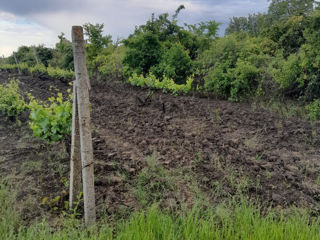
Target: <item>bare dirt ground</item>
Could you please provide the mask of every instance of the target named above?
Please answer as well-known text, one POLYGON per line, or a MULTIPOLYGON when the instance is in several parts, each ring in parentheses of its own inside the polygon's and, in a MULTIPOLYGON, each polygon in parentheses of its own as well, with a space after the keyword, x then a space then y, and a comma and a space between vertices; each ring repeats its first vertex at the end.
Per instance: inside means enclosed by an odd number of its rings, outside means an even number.
MULTIPOLYGON (((137 186, 149 188, 151 194, 159 190, 163 193, 158 199, 164 207, 168 207, 192 204, 200 195, 212 204, 218 203, 233 196, 245 196, 258 201, 265 206, 273 206, 281 209, 295 206, 308 208, 318 215, 320 210, 320 125, 299 119, 280 117, 265 110, 257 109, 246 103, 234 103, 190 96, 182 96, 178 97, 136 88, 120 83, 93 83, 91 92, 93 141, 94 147, 97 201, 99 214, 125 214, 143 205, 137 196, 137 186), (147 160, 152 154, 163 171, 142 182, 142 177, 153 171, 147 160), (152 184, 152 180, 161 184, 152 184)), ((39 211, 26 211, 26 218, 38 216, 42 210, 59 211, 68 197, 67 191, 69 162, 63 143, 50 145, 33 137, 28 127, 27 116, 21 116, 21 125, 10 121, 0 115, 0 175, 8 179, 15 180, 20 200, 29 200, 31 208, 39 211), (42 208, 36 208, 40 203, 42 208)), ((68 85, 57 80, 37 79, 30 76, 19 76, 2 72, 0 76, 0 83, 6 82, 13 75, 21 81, 20 87, 23 92, 30 92, 36 97, 43 100, 47 99, 54 91, 49 91, 51 85, 65 92, 68 85)))

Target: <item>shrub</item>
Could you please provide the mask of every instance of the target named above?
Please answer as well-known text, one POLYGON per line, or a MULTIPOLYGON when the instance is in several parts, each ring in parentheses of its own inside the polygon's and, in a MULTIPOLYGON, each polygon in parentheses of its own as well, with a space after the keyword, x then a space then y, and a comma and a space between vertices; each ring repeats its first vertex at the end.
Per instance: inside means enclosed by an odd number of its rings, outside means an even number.
POLYGON ((71 132, 72 122, 72 113, 71 94, 68 100, 64 101, 61 93, 58 93, 58 95, 55 99, 54 97, 49 98, 50 104, 41 104, 29 94, 30 102, 28 106, 30 110, 30 127, 33 131, 34 136, 42 138, 50 142, 56 142, 64 140, 71 132))
POLYGON ((299 97, 302 93, 302 89, 304 85, 303 71, 300 65, 301 59, 300 61, 300 57, 296 54, 291 54, 288 58, 287 60, 282 57, 278 58, 278 60, 276 60, 276 65, 272 72, 273 79, 280 85, 279 87, 280 89, 285 95, 293 97, 294 96, 299 97))
POLYGON ((116 80, 123 79, 123 69, 122 62, 126 51, 126 47, 122 45, 123 46, 119 46, 115 45, 109 47, 95 58, 92 64, 93 65, 97 68, 97 72, 101 74, 103 78, 108 79, 116 80))
POLYGON ((163 75, 168 78, 173 79, 175 83, 180 84, 185 84, 187 78, 191 75, 192 71, 192 61, 189 55, 189 52, 185 49, 183 45, 179 43, 174 43, 165 51, 161 61, 159 65, 154 65, 156 66, 151 67, 150 71, 154 73, 160 79, 163 75))
POLYGON ((47 70, 45 66, 41 64, 40 64, 29 68, 29 72, 33 75, 37 76, 41 75, 45 75, 47 74, 47 70))
POLYGON ((142 87, 148 87, 156 89, 160 89, 164 92, 170 92, 175 95, 183 93, 188 93, 191 89, 193 81, 194 81, 192 77, 189 77, 186 82, 186 84, 177 84, 171 79, 164 76, 163 80, 161 81, 157 78, 151 73, 147 76, 145 77, 142 75, 138 76, 138 75, 134 73, 132 77, 130 77, 128 81, 132 85, 142 87))
POLYGON ((18 115, 26 109, 26 105, 22 96, 20 95, 18 86, 19 82, 16 80, 11 80, 9 84, 0 85, 0 109, 2 113, 3 114, 10 117, 13 117, 18 115))
POLYGON ((46 75, 48 75, 53 78, 62 79, 74 79, 74 72, 70 70, 61 69, 59 68, 55 68, 50 66, 46 68, 44 65, 38 65, 31 67, 27 67, 29 66, 25 63, 20 63, 19 65, 13 64, 6 64, 0 65, 0 69, 5 70, 11 70, 18 71, 19 68, 24 74, 25 74, 29 73, 35 76, 46 75))
POLYGON ((54 68, 49 66, 47 69, 47 73, 50 77, 60 79, 74 79, 75 76, 73 71, 69 70, 60 69, 58 68, 54 68))
POLYGON ((272 43, 263 38, 254 38, 244 34, 240 34, 238 35, 231 35, 217 40, 212 44, 211 48, 203 53, 200 57, 197 63, 200 77, 204 79, 204 90, 211 93, 227 98, 232 101, 238 101, 249 96, 254 96, 261 93, 263 82, 267 71, 270 54, 273 54, 273 50, 272 43))
POLYGON ((306 111, 307 109, 308 113, 310 119, 316 121, 314 120, 319 120, 320 118, 320 99, 317 99, 313 101, 313 102, 306 106, 306 111))

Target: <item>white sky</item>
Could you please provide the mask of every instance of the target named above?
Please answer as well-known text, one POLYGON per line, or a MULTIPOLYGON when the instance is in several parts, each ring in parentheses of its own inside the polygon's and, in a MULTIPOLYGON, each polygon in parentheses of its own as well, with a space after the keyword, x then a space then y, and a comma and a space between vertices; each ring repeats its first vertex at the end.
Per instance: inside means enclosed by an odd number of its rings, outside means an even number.
POLYGON ((82 25, 88 22, 93 23, 104 23, 105 27, 105 34, 111 34, 114 39, 120 38, 124 38, 134 31, 134 27, 145 23, 150 17, 152 13, 160 14, 166 12, 173 14, 175 10, 179 5, 184 4, 186 9, 181 12, 178 19, 180 23, 197 23, 201 21, 215 20, 222 23, 220 32, 222 35, 229 20, 232 16, 246 16, 250 13, 263 12, 267 10, 268 0, 27 0, 1 0, 0 7, 0 55, 8 56, 20 46, 25 45, 29 46, 32 45, 44 44, 49 47, 54 47, 58 40, 57 36, 63 31, 69 39, 72 25, 82 25))

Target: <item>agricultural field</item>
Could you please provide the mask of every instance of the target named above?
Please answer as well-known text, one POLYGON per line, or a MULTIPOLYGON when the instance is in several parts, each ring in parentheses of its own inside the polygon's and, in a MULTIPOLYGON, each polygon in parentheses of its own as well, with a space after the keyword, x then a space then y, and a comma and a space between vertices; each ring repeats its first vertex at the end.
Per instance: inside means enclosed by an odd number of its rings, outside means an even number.
MULTIPOLYGON (((319 124, 304 120, 286 117, 265 109, 245 103, 235 103, 196 96, 175 96, 156 91, 145 90, 115 81, 107 84, 93 81, 90 94, 95 168, 95 184, 97 211, 100 220, 114 222, 129 218, 133 214, 156 205, 165 212, 178 214, 195 208, 199 213, 212 210, 228 219, 233 216, 231 208, 250 212, 250 206, 263 215, 270 210, 276 215, 307 214, 306 219, 319 215, 320 206, 319 201, 320 192, 319 173, 319 124)), ((28 126, 28 114, 23 114, 13 121, 1 115, 0 121, 1 152, 0 171, 4 184, 0 187, 8 186, 15 198, 19 219, 27 224, 35 224, 35 219, 46 218, 52 226, 58 226, 67 215, 69 161, 68 146, 62 142, 50 144, 34 137, 28 126)), ((0 84, 8 83, 9 79, 15 78, 20 80, 19 86, 23 94, 32 93, 35 98, 45 100, 58 91, 67 95, 68 84, 56 79, 41 79, 9 73, 2 71, 0 84)), ((81 198, 76 213, 75 219, 82 215, 81 198)), ((164 214, 168 221, 174 221, 164 214)))
MULTIPOLYGON (((313 0, 269 0, 267 12, 250 13, 247 17, 231 17, 228 25, 212 19, 193 24, 180 22, 181 12, 190 11, 182 4, 172 13, 153 14, 144 24, 137 25, 127 37, 115 40, 102 23, 89 23, 72 27, 72 41, 63 32, 58 37, 58 42, 50 47, 43 45, 19 46, 17 50, 0 59, 0 239, 130 239, 162 240, 173 239, 320 239, 320 31, 320 2, 313 0), (69 190, 69 186, 81 186, 71 177, 77 157, 76 124, 80 127, 83 176, 83 192, 69 190), (93 149, 94 168, 93 187, 86 188, 90 181, 89 172, 92 168, 91 145, 93 149), (88 207, 88 193, 95 191, 95 207, 88 207), (90 87, 89 96, 80 93, 90 87), (77 112, 72 103, 79 103, 77 112), (88 119, 89 111, 91 116, 91 127, 88 119), (73 118, 78 115, 80 124, 73 118)), ((0 21, 3 16, 12 21, 12 16, 3 14, 0 5, 0 21)), ((207 1, 190 1, 201 5, 207 1)))

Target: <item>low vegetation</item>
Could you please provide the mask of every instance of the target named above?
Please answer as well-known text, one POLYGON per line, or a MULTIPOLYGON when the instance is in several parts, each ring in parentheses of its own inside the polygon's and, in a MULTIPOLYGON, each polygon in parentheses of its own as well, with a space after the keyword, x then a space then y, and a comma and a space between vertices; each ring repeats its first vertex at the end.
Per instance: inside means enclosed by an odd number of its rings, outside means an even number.
POLYGON ((0 110, 5 116, 10 117, 15 117, 25 110, 27 107, 26 103, 25 103, 23 98, 20 94, 20 91, 18 86, 19 82, 18 81, 13 79, 8 84, 0 85, 0 110))
POLYGON ((272 211, 262 215, 260 209, 251 204, 245 202, 239 203, 231 201, 227 204, 221 204, 214 208, 204 210, 198 205, 191 210, 187 210, 175 213, 163 210, 156 205, 147 208, 147 210, 133 213, 128 220, 121 220, 115 224, 111 225, 104 223, 98 226, 87 229, 82 226, 81 221, 67 214, 61 220, 55 231, 45 222, 39 222, 27 227, 23 223, 22 217, 16 207, 16 201, 15 196, 7 185, 1 183, 0 188, 0 238, 14 240, 43 239, 121 239, 126 240, 130 239, 167 240, 192 239, 196 240, 201 239, 205 240, 210 239, 304 239, 319 239, 320 235, 319 226, 319 220, 310 218, 305 212, 294 211, 286 216, 282 213, 278 214, 272 211))
POLYGON ((30 112, 30 120, 29 124, 35 137, 42 138, 50 142, 56 142, 64 140, 71 132, 72 110, 72 104, 71 100, 72 96, 70 91, 68 91, 68 99, 64 100, 61 92, 55 97, 48 98, 49 104, 37 101, 31 94, 29 94, 28 105, 25 101, 23 97, 20 93, 18 80, 12 80, 7 84, 0 85, 0 110, 2 114, 8 117, 16 117, 24 111, 29 110, 30 112))
MULTIPOLYGON (((49 98, 50 104, 40 103, 34 98, 30 94, 29 97, 30 103, 29 101, 28 107, 30 110, 30 120, 29 125, 33 132, 34 136, 42 138, 50 142, 56 142, 64 140, 71 133, 72 121, 72 104, 70 100, 64 100, 62 94, 63 93, 58 93, 58 96, 49 98)), ((71 100, 71 95, 69 97, 71 100)))
POLYGON ((74 79, 74 72, 70 70, 67 70, 58 68, 50 67, 52 66, 46 67, 41 64, 42 65, 37 65, 30 67, 26 65, 28 64, 22 63, 20 64, 5 64, 0 66, 0 69, 3 70, 16 71, 20 71, 25 74, 31 74, 31 75, 36 77, 41 76, 48 76, 54 79, 65 80, 70 80, 74 79))
POLYGON ((137 74, 132 74, 134 75, 130 77, 128 81, 129 83, 135 86, 143 87, 147 87, 153 89, 159 89, 166 93, 167 92, 169 92, 175 95, 180 94, 185 94, 191 91, 193 81, 194 81, 192 77, 188 77, 186 84, 176 84, 173 79, 170 79, 166 77, 164 77, 160 82, 159 78, 158 80, 152 73, 145 77, 142 75, 138 76, 137 74))

